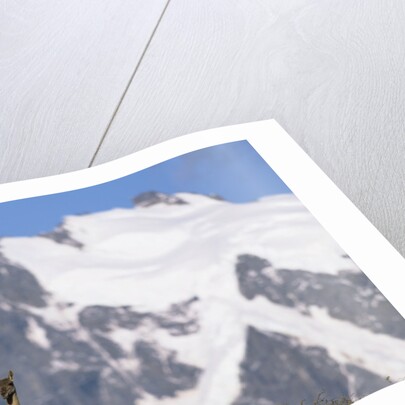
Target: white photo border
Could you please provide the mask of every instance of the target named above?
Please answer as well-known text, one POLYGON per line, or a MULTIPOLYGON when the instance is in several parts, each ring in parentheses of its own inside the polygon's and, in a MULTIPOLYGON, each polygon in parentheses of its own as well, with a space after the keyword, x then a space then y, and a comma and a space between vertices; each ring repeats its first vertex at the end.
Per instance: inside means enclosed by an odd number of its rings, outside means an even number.
MULTIPOLYGON (((325 174, 275 120, 260 121, 206 130, 175 138, 119 159, 90 168, 64 174, 10 183, 0 185, 0 203, 22 199, 59 193, 89 187, 118 179, 184 154, 208 147, 231 142, 246 140, 258 153, 311 212, 320 223, 399 312, 405 319, 405 260, 385 238, 325 174)), ((399 403, 401 396, 405 394, 405 382, 400 382, 370 395, 355 403, 361 405, 379 405, 383 402, 392 404, 399 403)))

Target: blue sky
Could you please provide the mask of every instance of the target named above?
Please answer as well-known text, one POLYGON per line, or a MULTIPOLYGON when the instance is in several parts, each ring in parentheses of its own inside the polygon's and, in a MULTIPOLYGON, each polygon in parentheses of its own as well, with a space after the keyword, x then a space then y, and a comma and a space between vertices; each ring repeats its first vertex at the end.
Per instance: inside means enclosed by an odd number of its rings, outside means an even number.
POLYGON ((237 203, 248 202, 267 195, 291 193, 288 188, 253 148, 245 140, 207 148, 186 154, 125 177, 96 186, 62 193, 4 203, 0 203, 0 236, 30 236, 49 231, 59 224, 66 215, 79 214, 102 211, 117 207, 133 207, 132 198, 145 191, 157 191, 166 193, 191 192, 206 194, 219 194, 227 200, 237 203))

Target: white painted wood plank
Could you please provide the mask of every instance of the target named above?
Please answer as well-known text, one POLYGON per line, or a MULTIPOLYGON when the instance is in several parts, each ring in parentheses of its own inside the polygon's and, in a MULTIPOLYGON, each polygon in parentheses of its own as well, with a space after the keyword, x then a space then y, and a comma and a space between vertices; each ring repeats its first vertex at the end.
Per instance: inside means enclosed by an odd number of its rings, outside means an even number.
POLYGON ((404 255, 405 251, 405 76, 403 72, 405 60, 405 3, 400 0, 361 0, 355 1, 327 0, 176 0, 171 3, 101 149, 95 163, 101 163, 130 153, 166 139, 202 129, 275 117, 321 167, 404 255))
POLYGON ((16 1, 2 0, 0 10, 0 181, 4 182, 59 173, 87 167, 99 143, 104 131, 165 6, 166 0, 68 0, 30 0, 16 1))

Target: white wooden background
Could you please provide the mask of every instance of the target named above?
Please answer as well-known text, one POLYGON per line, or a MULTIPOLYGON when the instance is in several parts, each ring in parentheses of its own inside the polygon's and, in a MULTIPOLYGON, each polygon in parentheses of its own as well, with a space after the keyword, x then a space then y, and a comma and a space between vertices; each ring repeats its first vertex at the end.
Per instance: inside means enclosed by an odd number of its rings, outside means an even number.
POLYGON ((170 138, 199 130, 262 119, 275 118, 396 247, 405 255, 405 1, 399 0, 0 0, 0 182, 13 181, 77 170, 117 158, 170 138))

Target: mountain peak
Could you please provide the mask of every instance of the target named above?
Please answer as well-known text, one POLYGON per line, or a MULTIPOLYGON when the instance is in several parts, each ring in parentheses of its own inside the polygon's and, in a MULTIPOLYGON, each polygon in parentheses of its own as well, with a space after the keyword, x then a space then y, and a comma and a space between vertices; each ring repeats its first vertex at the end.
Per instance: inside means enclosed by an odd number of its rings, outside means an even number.
POLYGON ((158 204, 173 205, 182 205, 197 204, 202 201, 207 203, 207 200, 222 201, 226 201, 222 196, 213 193, 208 195, 204 194, 190 192, 184 193, 168 194, 160 192, 154 191, 147 191, 149 192, 144 192, 136 196, 133 200, 134 204, 139 207, 147 207, 158 204))
POLYGON ((65 223, 63 222, 51 231, 39 234, 38 236, 41 237, 50 239, 57 243, 62 244, 69 245, 81 249, 84 245, 80 242, 76 240, 72 237, 71 232, 65 227, 65 223))
POLYGON ((136 206, 141 207, 147 207, 158 204, 162 203, 168 205, 184 205, 189 203, 177 196, 154 191, 149 191, 140 194, 133 199, 136 206))

